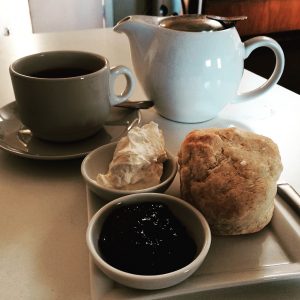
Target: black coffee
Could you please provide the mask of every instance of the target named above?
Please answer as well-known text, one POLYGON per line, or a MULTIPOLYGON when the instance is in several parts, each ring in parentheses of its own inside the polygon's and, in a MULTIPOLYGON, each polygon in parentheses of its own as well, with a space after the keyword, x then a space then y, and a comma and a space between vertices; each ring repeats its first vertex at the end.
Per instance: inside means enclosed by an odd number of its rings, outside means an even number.
POLYGON ((30 74, 31 77, 44 78, 66 78, 71 77, 82 76, 93 72, 96 70, 91 70, 80 68, 57 68, 53 69, 49 69, 43 70, 36 72, 30 74))

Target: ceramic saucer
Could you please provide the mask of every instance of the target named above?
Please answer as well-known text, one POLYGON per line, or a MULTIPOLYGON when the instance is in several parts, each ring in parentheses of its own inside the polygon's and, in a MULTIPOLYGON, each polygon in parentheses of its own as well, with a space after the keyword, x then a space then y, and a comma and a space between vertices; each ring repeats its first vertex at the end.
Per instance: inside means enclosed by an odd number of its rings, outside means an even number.
POLYGON ((77 142, 65 143, 54 143, 45 141, 34 137, 29 130, 20 121, 16 102, 11 102, 0 109, 0 148, 13 154, 20 156, 34 159, 51 160, 59 160, 76 158, 84 156, 92 150, 102 145, 118 140, 127 133, 130 128, 141 123, 141 116, 138 110, 113 107, 111 115, 103 128, 95 135, 89 138, 77 142))

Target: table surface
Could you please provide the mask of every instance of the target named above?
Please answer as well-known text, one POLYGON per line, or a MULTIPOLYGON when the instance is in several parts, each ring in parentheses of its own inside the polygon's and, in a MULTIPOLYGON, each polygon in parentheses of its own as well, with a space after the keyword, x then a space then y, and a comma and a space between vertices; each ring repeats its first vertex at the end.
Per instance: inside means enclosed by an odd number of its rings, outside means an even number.
MULTIPOLYGON (((87 223, 86 191, 80 172, 81 159, 61 161, 47 161, 31 160, 0 151, 0 299, 90 299, 88 250, 85 244, 85 234, 87 223)), ((284 167, 281 178, 294 186, 300 192, 300 128, 299 124, 300 106, 300 96, 280 86, 275 86, 270 92, 254 100, 239 104, 228 104, 212 123, 215 127, 219 124, 237 125, 270 137, 278 144, 281 154, 284 167)), ((115 33, 110 29, 95 29, 73 32, 36 34, 28 36, 20 36, 0 38, 0 108, 15 100, 8 71, 9 64, 19 57, 36 52, 54 50, 81 50, 99 53, 107 57, 112 65, 122 64, 132 68, 129 46, 126 36, 115 33)), ((200 299, 300 299, 300 278, 254 285, 203 292, 200 299)), ((143 122, 155 120, 164 131, 167 147, 175 154, 183 138, 192 129, 206 126, 205 123, 189 125, 172 122, 158 116, 153 108, 142 112, 143 122)), ((264 79, 246 70, 241 85, 241 90, 247 90, 262 83, 264 79)), ((146 99, 142 88, 138 85, 131 100, 146 99)), ((190 299, 199 299, 199 295, 190 295, 190 299)), ((181 300, 187 297, 176 297, 181 300)))

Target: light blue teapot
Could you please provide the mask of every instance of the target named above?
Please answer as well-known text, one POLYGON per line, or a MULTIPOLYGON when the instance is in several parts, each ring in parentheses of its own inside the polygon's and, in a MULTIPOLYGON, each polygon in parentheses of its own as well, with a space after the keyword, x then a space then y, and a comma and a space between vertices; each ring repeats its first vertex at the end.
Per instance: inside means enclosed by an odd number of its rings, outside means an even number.
POLYGON ((186 15, 166 17, 138 16, 125 17, 113 28, 117 32, 123 32, 129 37, 133 65, 136 75, 142 86, 148 98, 153 100, 156 110, 163 116, 171 120, 188 123, 202 122, 213 118, 229 103, 252 99, 266 92, 280 79, 284 66, 284 55, 280 46, 275 40, 263 36, 250 39, 243 43, 234 25, 237 19, 200 15, 186 15), (251 91, 244 93, 238 93, 240 83, 244 70, 244 61, 254 49, 259 47, 268 47, 274 52, 276 59, 276 65, 270 78, 261 86, 251 91))

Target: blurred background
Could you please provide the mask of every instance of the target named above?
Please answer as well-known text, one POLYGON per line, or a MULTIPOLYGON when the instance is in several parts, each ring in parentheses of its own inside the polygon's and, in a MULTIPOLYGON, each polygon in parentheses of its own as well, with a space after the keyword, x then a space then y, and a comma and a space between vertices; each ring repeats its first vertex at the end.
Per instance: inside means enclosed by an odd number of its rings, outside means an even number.
MULTIPOLYGON (((279 84, 295 92, 300 94, 300 85, 298 71, 300 64, 300 0, 84 0, 0 0, 0 40, 9 36, 73 30, 82 30, 94 28, 111 27, 124 17, 133 14, 157 15, 161 16, 194 13, 211 14, 225 16, 247 15, 248 19, 237 24, 237 28, 243 40, 259 35, 267 35, 278 41, 283 48, 286 58, 286 66, 279 84)), ((273 69, 275 58, 270 55, 271 49, 261 48, 254 51, 252 55, 245 61, 245 68, 267 78, 273 69)))

